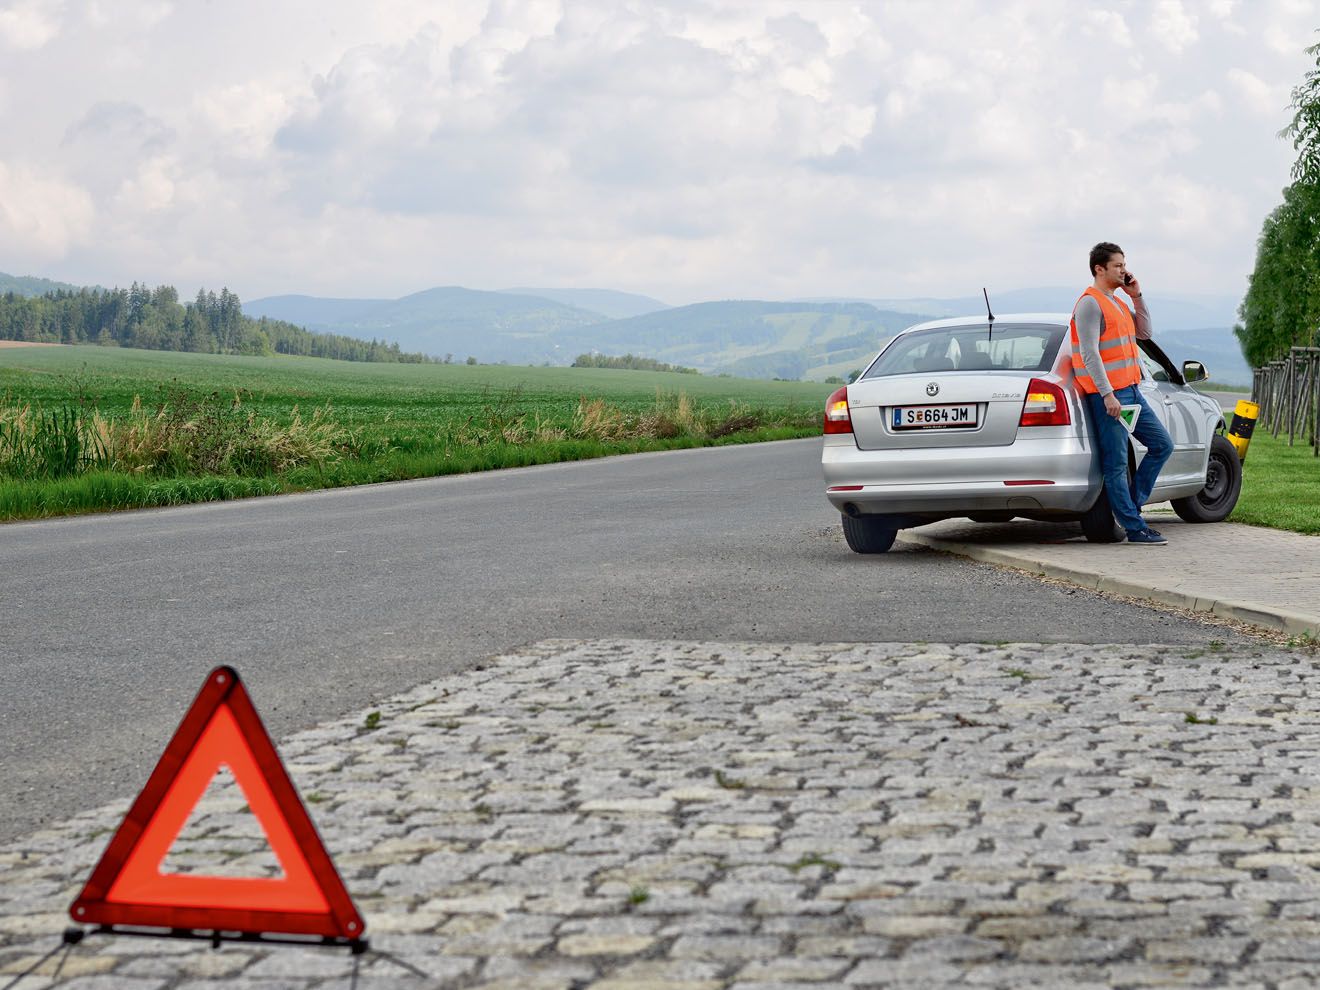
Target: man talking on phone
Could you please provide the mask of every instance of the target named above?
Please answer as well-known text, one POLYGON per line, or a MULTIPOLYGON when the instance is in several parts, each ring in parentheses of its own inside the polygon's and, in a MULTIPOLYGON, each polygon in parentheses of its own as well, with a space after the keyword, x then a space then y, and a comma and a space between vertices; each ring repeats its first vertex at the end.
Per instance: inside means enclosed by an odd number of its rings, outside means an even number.
POLYGON ((1159 473, 1172 452, 1173 444, 1167 432, 1140 392, 1141 368, 1137 339, 1151 339, 1151 322, 1139 281, 1127 270, 1123 250, 1115 243, 1101 242, 1090 251, 1089 262, 1094 285, 1085 290, 1075 305, 1070 326, 1073 373, 1088 406, 1101 459, 1101 466, 1112 514, 1125 531, 1127 544, 1147 546, 1167 545, 1167 539, 1146 524, 1139 511, 1149 497, 1159 473), (1140 406, 1132 434, 1147 449, 1129 485, 1128 472, 1129 431, 1119 416, 1123 406, 1140 406), (1114 294, 1119 288, 1130 298, 1133 310, 1114 294))

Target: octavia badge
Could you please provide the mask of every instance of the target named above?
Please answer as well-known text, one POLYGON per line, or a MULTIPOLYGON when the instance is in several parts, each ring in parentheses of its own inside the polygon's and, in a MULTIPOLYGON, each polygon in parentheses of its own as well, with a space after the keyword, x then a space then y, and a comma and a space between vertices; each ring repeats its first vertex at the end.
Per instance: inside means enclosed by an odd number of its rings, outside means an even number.
POLYGON ((926 385, 925 390, 927 395, 933 397, 939 394, 940 388, 939 384, 935 382, 931 382, 926 385))

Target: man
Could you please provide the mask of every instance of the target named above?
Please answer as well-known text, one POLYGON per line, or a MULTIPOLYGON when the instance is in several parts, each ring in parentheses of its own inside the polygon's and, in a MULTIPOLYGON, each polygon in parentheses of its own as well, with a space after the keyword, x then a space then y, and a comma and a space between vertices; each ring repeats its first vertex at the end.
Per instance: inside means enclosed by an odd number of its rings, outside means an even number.
POLYGON ((1123 249, 1110 242, 1100 242, 1090 251, 1090 269, 1094 282, 1077 301, 1070 326, 1073 372, 1089 409, 1100 454, 1103 477, 1113 516, 1126 532, 1127 544, 1145 546, 1166 545, 1167 540, 1146 524, 1139 511, 1149 497, 1157 477, 1172 452, 1172 442, 1162 423, 1145 401, 1139 388, 1141 369, 1137 339, 1151 339, 1151 324, 1139 281, 1127 271, 1123 249), (1129 432, 1119 416, 1124 405, 1141 407, 1132 434, 1148 449, 1129 486, 1128 479, 1129 432), (1114 293, 1121 288, 1135 305, 1135 315, 1114 293))

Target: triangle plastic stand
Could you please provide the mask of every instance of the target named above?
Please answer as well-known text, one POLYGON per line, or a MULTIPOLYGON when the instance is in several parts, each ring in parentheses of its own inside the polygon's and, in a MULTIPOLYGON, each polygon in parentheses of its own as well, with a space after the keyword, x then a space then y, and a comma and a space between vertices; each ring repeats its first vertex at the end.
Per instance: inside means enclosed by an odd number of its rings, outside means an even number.
POLYGON ((337 942, 360 943, 365 928, 236 671, 224 665, 212 671, 70 911, 73 921, 93 924, 234 933, 250 938, 273 934, 315 936, 337 942), (163 862, 197 804, 222 765, 228 767, 258 821, 283 872, 283 877, 226 877, 162 872, 163 862))

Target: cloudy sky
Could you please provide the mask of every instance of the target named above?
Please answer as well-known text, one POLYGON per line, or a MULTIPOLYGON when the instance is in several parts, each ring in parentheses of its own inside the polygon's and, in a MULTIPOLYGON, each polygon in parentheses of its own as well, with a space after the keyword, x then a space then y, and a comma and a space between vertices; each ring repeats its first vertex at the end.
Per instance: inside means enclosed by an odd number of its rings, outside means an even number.
POLYGON ((646 293, 675 304, 713 298, 945 295, 1085 281, 1085 251, 1099 238, 1119 241, 1150 290, 1241 295, 1263 218, 1277 204, 1295 153, 1276 133, 1287 123, 1290 91, 1316 63, 1303 50, 1320 39, 1314 0, 1144 0, 1062 4, 1054 0, 818 0, 277 0, 0 0, 0 271, 106 285, 175 283, 185 295, 226 284, 246 300, 277 293, 391 297, 437 285, 603 287, 646 293))

